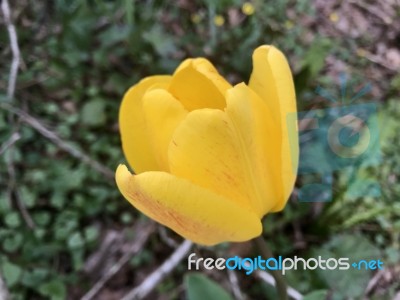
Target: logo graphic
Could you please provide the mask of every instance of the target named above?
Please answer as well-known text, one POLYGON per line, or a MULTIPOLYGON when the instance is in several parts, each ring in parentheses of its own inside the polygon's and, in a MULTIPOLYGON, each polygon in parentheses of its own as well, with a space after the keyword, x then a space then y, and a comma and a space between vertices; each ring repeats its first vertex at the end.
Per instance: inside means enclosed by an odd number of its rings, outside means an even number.
MULTIPOLYGON (((377 165, 380 160, 379 135, 376 103, 369 103, 355 104, 354 102, 366 94, 371 90, 371 84, 366 84, 352 96, 348 98, 348 82, 345 74, 340 74, 340 97, 335 97, 328 91, 320 87, 316 88, 316 93, 332 103, 331 107, 327 109, 319 109, 297 113, 298 120, 300 151, 300 155, 298 173, 299 181, 302 185, 299 190, 298 199, 303 202, 323 202, 332 200, 332 189, 333 175, 334 171, 346 172, 349 178, 346 190, 346 196, 354 198, 362 196, 369 196, 376 197, 380 196, 380 188, 378 183, 366 176, 367 172, 359 172, 371 166, 377 165)), ((288 126, 296 126, 294 115, 288 115, 288 126)))

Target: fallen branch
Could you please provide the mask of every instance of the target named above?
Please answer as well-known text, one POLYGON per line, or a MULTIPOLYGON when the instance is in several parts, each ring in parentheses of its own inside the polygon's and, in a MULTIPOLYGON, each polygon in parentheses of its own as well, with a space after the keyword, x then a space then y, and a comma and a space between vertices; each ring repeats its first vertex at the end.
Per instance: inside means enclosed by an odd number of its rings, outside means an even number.
POLYGON ((243 300, 245 299, 239 285, 239 281, 237 276, 234 270, 228 269, 227 272, 228 272, 228 276, 231 286, 233 294, 234 295, 236 300, 243 300))
POLYGON ((5 300, 9 299, 9 295, 7 287, 3 278, 1 274, 0 275, 0 300, 5 300))
POLYGON ((12 60, 9 77, 8 87, 7 92, 7 96, 10 100, 14 98, 17 77, 18 75, 18 71, 20 60, 20 52, 18 43, 18 39, 15 27, 11 20, 11 14, 9 5, 8 0, 1 0, 1 8, 3 13, 5 25, 7 27, 12 55, 12 60))
POLYGON ((54 132, 48 129, 43 125, 41 121, 30 115, 26 112, 22 110, 18 109, 7 103, 0 103, 0 108, 4 109, 12 113, 20 118, 20 120, 33 128, 37 131, 43 136, 48 139, 57 146, 79 160, 88 165, 111 180, 114 180, 114 172, 105 166, 94 160, 91 157, 77 149, 69 143, 63 140, 54 132))
POLYGON ((179 263, 188 253, 192 246, 192 241, 185 240, 162 265, 147 277, 140 285, 136 287, 123 297, 121 300, 134 300, 143 299, 171 272, 172 272, 179 263))
POLYGON ((143 247, 147 241, 150 235, 155 229, 155 224, 147 222, 146 223, 138 224, 133 231, 138 232, 138 235, 128 251, 119 259, 117 263, 110 268, 100 279, 80 300, 89 300, 93 299, 109 280, 117 273, 118 273, 121 268, 131 259, 133 255, 137 254, 143 247))
POLYGON ((159 225, 158 228, 159 235, 161 239, 165 244, 174 249, 178 247, 179 245, 177 242, 170 237, 168 235, 167 229, 165 226, 161 225, 159 225))
POLYGON ((20 132, 14 132, 6 142, 1 146, 0 151, 0 155, 1 155, 8 149, 14 145, 21 137, 22 136, 18 133, 20 132))
MULTIPOLYGON (((256 272, 255 270, 255 275, 266 283, 275 287, 276 285, 274 277, 265 271, 257 270, 256 272)), ((296 290, 293 288, 289 286, 287 288, 287 292, 288 296, 295 300, 302 300, 303 298, 302 294, 301 294, 296 290)))
POLYGON ((381 57, 377 55, 375 55, 365 50, 364 57, 370 61, 379 65, 389 70, 396 72, 398 72, 398 70, 396 67, 389 64, 384 61, 383 61, 381 57))
MULTIPOLYGON (((9 178, 7 192, 9 204, 12 202, 12 197, 14 194, 16 203, 24 220, 29 228, 33 229, 35 225, 30 215, 23 202, 16 187, 16 174, 13 157, 13 147, 16 141, 20 139, 19 126, 18 122, 16 122, 11 114, 9 116, 9 123, 12 128, 13 126, 13 132, 8 142, 7 141, 0 150, 0 154, 9 149, 10 157, 11 158, 6 161, 9 178)), ((4 22, 8 32, 10 46, 12 54, 12 60, 9 75, 7 94, 8 101, 12 102, 14 99, 19 66, 21 59, 17 33, 14 25, 11 19, 11 12, 8 0, 3 0, 1 3, 1 8, 4 18, 4 22)))

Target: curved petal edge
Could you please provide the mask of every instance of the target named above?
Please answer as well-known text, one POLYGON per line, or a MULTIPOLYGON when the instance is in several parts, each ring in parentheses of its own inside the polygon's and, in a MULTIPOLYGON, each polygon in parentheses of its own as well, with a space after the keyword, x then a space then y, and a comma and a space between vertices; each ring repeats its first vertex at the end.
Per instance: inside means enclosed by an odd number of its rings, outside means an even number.
POLYGON ((132 175, 125 165, 120 165, 116 172, 116 181, 119 189, 125 198, 134 206, 144 214, 173 230, 184 237, 197 243, 205 245, 213 245, 228 241, 239 242, 249 240, 260 235, 262 231, 262 223, 255 213, 233 202, 210 191, 197 186, 188 181, 164 172, 147 172, 137 175, 132 175))

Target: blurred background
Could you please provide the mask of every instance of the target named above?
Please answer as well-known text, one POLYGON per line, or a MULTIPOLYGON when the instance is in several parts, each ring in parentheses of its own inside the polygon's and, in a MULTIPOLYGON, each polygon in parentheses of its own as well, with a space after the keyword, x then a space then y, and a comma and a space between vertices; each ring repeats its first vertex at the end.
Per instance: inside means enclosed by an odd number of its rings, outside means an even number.
MULTIPOLYGON (((331 173, 332 200, 322 202, 303 202, 298 196, 302 186, 311 178, 300 176, 291 200, 283 212, 264 217, 264 235, 275 256, 308 258, 320 255, 366 259, 371 258, 384 260, 384 270, 312 271, 290 271, 285 277, 300 299, 303 294, 309 299, 400 299, 400 157, 399 153, 400 137, 400 4, 398 0, 372 1, 307 0, 293 1, 186 0, 168 1, 100 0, 8 1, 2 0, 0 24, 0 290, 18 299, 122 299, 166 261, 182 242, 181 237, 143 217, 123 199, 115 185, 113 172, 118 164, 124 162, 118 128, 118 109, 124 92, 141 78, 151 75, 172 73, 180 61, 188 57, 206 56, 231 83, 247 82, 251 71, 251 53, 260 44, 274 44, 288 56, 295 79, 299 112, 328 108, 333 104, 325 96, 329 93, 339 99, 343 81, 340 73, 347 76, 347 97, 351 98, 366 86, 370 87, 357 99, 357 103, 375 103, 378 109, 380 164, 363 168, 363 176, 380 184, 380 194, 347 195, 349 173, 341 170, 331 173)), ((187 254, 145 297, 136 295, 136 299, 276 299, 275 289, 259 276, 235 272, 202 270, 195 274, 187 271, 187 254)), ((250 242, 239 244, 223 244, 209 249, 195 245, 190 251, 201 257, 258 256, 258 250, 250 242)))

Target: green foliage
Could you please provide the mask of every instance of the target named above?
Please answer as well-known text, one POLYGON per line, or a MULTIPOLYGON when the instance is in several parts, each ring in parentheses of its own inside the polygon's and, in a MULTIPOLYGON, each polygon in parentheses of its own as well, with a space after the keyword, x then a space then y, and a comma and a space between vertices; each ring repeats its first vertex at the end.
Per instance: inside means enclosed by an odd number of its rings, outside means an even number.
POLYGON ((213 281, 209 279, 204 275, 200 273, 196 274, 197 273, 189 273, 185 278, 185 286, 188 300, 199 300, 203 299, 216 300, 232 300, 233 298, 219 285, 213 281))
POLYGON ((106 121, 105 104, 105 102, 100 100, 92 100, 84 105, 81 113, 82 123, 86 125, 97 126, 104 126, 106 121))
POLYGON ((314 291, 304 296, 303 300, 314 300, 327 299, 328 293, 328 291, 324 290, 317 290, 319 291, 314 291))
POLYGON ((5 277, 5 280, 8 286, 12 287, 16 285, 19 281, 21 276, 22 271, 20 267, 17 265, 10 262, 6 260, 2 262, 2 266, 1 268, 3 273, 5 277))
POLYGON ((61 280, 57 279, 54 279, 50 281, 45 283, 44 283, 39 286, 39 293, 42 295, 47 297, 52 300, 60 300, 65 299, 66 295, 66 288, 64 284, 61 280))
MULTIPOLYGON (((26 110, 71 145, 112 170, 124 160, 118 134, 118 108, 124 92, 141 78, 154 74, 170 74, 185 57, 207 56, 232 83, 247 81, 251 70, 251 53, 256 46, 266 43, 276 45, 285 51, 294 70, 299 110, 307 110, 316 103, 315 86, 333 84, 333 75, 327 73, 327 57, 347 62, 355 83, 364 82, 363 65, 367 61, 353 55, 357 42, 313 30, 305 21, 318 13, 311 0, 266 2, 261 0, 252 1, 256 13, 249 17, 241 13, 242 0, 210 1, 181 1, 179 6, 165 1, 97 0, 73 0, 37 1, 18 0, 12 3, 23 61, 18 79, 16 98, 12 105, 26 110), (217 14, 226 18, 223 26, 217 26, 213 19, 217 14)), ((138 219, 138 214, 122 197, 116 189, 114 181, 106 178, 44 137, 31 127, 23 123, 18 125, 21 139, 0 157, 0 267, 14 299, 54 299, 79 298, 93 282, 82 270, 89 255, 98 250, 100 241, 108 229, 129 229, 138 219), (17 188, 9 195, 12 183, 6 166, 11 162, 15 165, 17 188)), ((386 84, 393 99, 381 107, 380 114, 380 143, 382 159, 378 167, 363 169, 356 176, 378 180, 382 188, 382 196, 378 199, 371 197, 349 197, 346 193, 351 175, 344 172, 335 175, 334 201, 323 206, 320 211, 311 204, 292 201, 281 214, 271 214, 263 220, 264 231, 275 254, 289 257, 326 254, 335 257, 342 255, 357 258, 374 255, 382 257, 389 266, 396 266, 400 260, 400 216, 398 175, 400 171, 400 158, 396 145, 400 145, 399 127, 400 109, 398 94, 400 79, 398 74, 386 84), (299 232, 307 232, 306 236, 298 237, 299 232)), ((286 275, 290 284, 306 295, 305 299, 322 299, 331 293, 356 298, 363 294, 361 289, 372 275, 368 273, 319 273, 295 271, 286 275), (355 279, 358 287, 347 287, 355 279)), ((184 278, 188 299, 232 299, 221 286, 200 274, 189 274, 184 278)), ((130 261, 130 266, 142 278, 159 256, 166 257, 168 248, 155 237, 148 247, 130 261)), ((10 126, 10 114, 0 109, 0 148, 10 137, 17 126, 10 126)), ((0 88, 4 92, 10 65, 10 52, 6 46, 0 53, 0 88)), ((157 289, 160 294, 179 294, 179 281, 174 277, 157 289)), ((273 295, 272 287, 252 282, 249 291, 257 299, 263 294, 273 295)), ((213 248, 215 252, 226 253, 228 245, 213 248)), ((7 30, 0 30, 0 41, 7 41, 7 30)), ((183 268, 176 274, 181 277, 187 269, 183 268)), ((9 101, 1 93, 0 102, 9 101)), ((353 188, 359 191, 360 185, 354 184, 353 188)))
MULTIPOLYGON (((325 258, 330 258, 332 257, 338 259, 342 257, 349 258, 349 263, 357 262, 361 260, 379 259, 382 257, 378 249, 367 239, 360 235, 336 235, 329 241, 320 248, 312 251, 314 257, 318 257, 319 255, 325 258)), ((334 291, 334 295, 335 299, 344 299, 361 296, 369 281, 372 272, 370 271, 351 268, 345 272, 339 269, 326 271, 318 269, 316 275, 321 278, 330 289, 334 291)))

